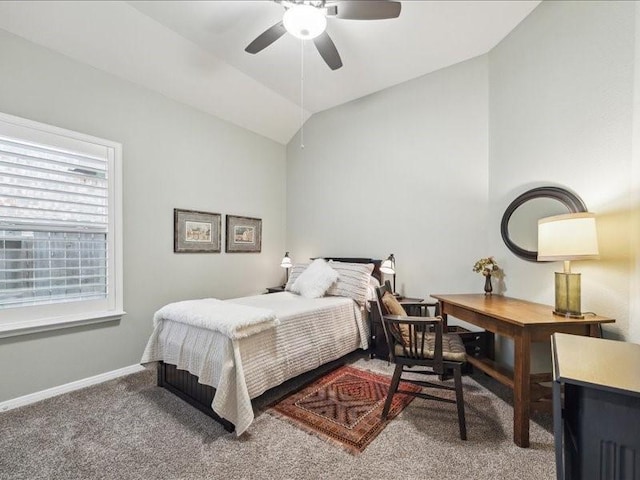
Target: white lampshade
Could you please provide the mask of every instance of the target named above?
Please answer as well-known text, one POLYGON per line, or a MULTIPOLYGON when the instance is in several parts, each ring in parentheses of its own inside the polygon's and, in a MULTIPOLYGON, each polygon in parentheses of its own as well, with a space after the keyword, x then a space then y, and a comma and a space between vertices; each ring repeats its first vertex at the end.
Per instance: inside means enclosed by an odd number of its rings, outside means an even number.
POLYGON ((396 266, 395 265, 395 258, 393 254, 391 254, 388 258, 383 261, 380 267, 380 270, 382 273, 392 275, 396 273, 395 270, 396 266))
POLYGON ((287 269, 291 268, 292 266, 292 261, 290 257, 289 256, 289 252, 286 252, 281 262, 281 267, 287 269))
POLYGON ((309 5, 299 4, 292 7, 285 12, 283 16, 283 23, 287 31, 295 37, 303 40, 315 38, 325 31, 327 23, 326 17, 321 9, 309 5))
POLYGON ((563 261, 593 259, 599 256, 595 215, 591 213, 574 213, 549 217, 538 220, 538 260, 545 261, 563 261))

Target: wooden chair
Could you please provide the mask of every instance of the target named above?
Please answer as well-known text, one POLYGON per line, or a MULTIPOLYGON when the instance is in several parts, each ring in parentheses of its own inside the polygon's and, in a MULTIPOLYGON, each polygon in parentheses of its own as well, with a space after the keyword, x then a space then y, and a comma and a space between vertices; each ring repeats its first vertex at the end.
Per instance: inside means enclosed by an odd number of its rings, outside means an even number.
POLYGON ((421 398, 457 404, 460 439, 467 440, 462 384, 461 369, 466 360, 465 346, 458 335, 443 333, 442 317, 425 317, 407 316, 402 307, 394 298, 387 286, 376 288, 378 309, 389 348, 391 362, 396 365, 381 417, 386 420, 393 397, 397 393, 413 395, 421 398), (419 392, 411 392, 398 389, 401 380, 424 387, 455 391, 456 400, 419 392), (443 376, 453 371, 454 386, 433 383, 421 380, 402 378, 403 373, 443 376), (411 367, 425 367, 415 369, 411 367))

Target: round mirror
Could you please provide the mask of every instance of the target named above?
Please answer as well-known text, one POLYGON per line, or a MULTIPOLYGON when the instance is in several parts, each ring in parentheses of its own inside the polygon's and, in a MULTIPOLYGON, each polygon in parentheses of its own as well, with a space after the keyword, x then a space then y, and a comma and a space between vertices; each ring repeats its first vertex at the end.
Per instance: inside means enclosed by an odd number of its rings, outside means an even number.
POLYGON ((521 194, 508 206, 502 218, 501 225, 501 235, 507 247, 517 256, 529 261, 537 261, 537 223, 538 219, 567 213, 586 212, 586 207, 582 200, 570 191, 557 187, 539 187, 521 194))

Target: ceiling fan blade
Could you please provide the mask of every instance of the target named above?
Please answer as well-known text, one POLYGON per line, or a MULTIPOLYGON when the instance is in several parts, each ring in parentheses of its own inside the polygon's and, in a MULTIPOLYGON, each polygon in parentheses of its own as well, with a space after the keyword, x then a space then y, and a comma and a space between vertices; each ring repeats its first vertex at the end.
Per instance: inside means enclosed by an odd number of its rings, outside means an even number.
POLYGON ((339 19, 358 20, 372 20, 396 18, 400 15, 401 9, 401 3, 397 1, 367 0, 354 0, 350 1, 340 1, 328 8, 328 15, 335 15, 339 19))
POLYGON ((332 70, 336 70, 342 67, 342 62, 339 54, 333 42, 326 31, 313 39, 313 41, 319 53, 327 64, 332 70))
POLYGON ((245 51, 252 54, 256 54, 270 45, 287 32, 284 26, 282 21, 281 21, 269 28, 250 43, 245 49, 245 51))

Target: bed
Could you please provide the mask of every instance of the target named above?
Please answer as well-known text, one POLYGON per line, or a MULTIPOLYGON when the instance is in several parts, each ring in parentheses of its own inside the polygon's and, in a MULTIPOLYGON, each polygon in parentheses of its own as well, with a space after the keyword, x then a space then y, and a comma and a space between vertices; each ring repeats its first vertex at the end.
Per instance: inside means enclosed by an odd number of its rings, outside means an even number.
MULTIPOLYGON (((369 328, 364 300, 340 295, 344 293, 340 279, 327 291, 329 295, 318 298, 307 298, 290 291, 225 300, 223 308, 252 309, 257 312, 273 312, 276 321, 259 324, 267 326, 237 337, 228 335, 193 324, 183 323, 180 318, 169 314, 159 315, 167 306, 160 310, 154 319, 154 329, 141 360, 143 364, 157 362, 158 385, 165 388, 221 423, 226 430, 242 434, 252 423, 254 416, 251 400, 271 388, 299 375, 341 358, 355 350, 368 348, 369 328)), ((380 280, 379 261, 367 258, 354 258, 332 257, 329 264, 345 278, 357 270, 361 280, 363 275, 380 280), (364 275, 362 269, 371 264, 368 270, 364 275)), ((287 290, 305 269, 305 265, 295 265, 292 270, 287 290)), ((207 299, 180 303, 191 309, 199 306, 207 299)))

